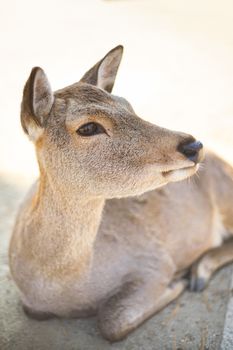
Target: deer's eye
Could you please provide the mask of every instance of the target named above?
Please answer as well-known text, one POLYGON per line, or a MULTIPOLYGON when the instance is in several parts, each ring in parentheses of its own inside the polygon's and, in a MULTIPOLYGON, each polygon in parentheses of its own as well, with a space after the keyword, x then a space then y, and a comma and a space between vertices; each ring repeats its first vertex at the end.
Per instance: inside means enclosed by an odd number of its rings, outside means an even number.
POLYGON ((92 136, 98 134, 105 133, 105 130, 100 124, 92 122, 90 122, 88 123, 83 125, 76 131, 79 135, 84 136, 92 136))

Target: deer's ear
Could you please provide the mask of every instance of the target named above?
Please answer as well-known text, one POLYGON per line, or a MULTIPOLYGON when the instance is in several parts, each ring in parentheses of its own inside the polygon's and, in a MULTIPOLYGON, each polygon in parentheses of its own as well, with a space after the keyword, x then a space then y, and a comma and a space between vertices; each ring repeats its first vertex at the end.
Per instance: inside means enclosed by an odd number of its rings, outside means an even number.
POLYGON ((23 93, 23 98, 21 106, 21 123, 24 130, 31 138, 35 138, 36 134, 42 131, 45 121, 51 109, 53 104, 54 98, 49 82, 43 70, 38 67, 33 68, 29 77, 25 85, 23 93))
POLYGON ((88 83, 94 85, 103 89, 110 93, 111 93, 115 80, 116 76, 121 60, 123 52, 123 46, 119 45, 113 49, 101 60, 84 75, 80 82, 88 83))

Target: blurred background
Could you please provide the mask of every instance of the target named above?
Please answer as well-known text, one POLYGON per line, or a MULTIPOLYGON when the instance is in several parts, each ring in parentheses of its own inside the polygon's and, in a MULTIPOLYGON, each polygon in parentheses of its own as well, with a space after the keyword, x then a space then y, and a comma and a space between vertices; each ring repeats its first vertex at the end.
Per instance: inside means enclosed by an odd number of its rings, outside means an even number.
POLYGON ((162 126, 191 133, 228 160, 233 161, 233 0, 197 0, 193 1, 179 0, 44 0, 37 1, 29 0, 10 0, 0 2, 0 48, 1 52, 0 79, 1 112, 0 137, 0 173, 5 176, 15 176, 19 179, 30 181, 37 176, 37 167, 33 147, 21 130, 19 114, 23 86, 33 66, 41 66, 47 74, 54 90, 58 89, 78 81, 87 69, 99 60, 110 49, 119 44, 123 44, 126 48, 113 93, 128 98, 139 116, 162 126))

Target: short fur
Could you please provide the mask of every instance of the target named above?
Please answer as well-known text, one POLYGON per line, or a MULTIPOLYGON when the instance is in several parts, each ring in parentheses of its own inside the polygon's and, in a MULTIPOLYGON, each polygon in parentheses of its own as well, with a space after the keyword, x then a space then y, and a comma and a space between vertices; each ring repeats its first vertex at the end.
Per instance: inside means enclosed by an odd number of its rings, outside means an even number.
MULTIPOLYGON (((178 296, 187 285, 181 278, 185 271, 193 265, 191 284, 193 290, 203 289, 214 270, 233 260, 233 250, 231 242, 223 246, 223 241, 233 233, 233 169, 214 154, 208 153, 198 177, 190 181, 175 182, 193 175, 199 167, 178 150, 180 145, 195 140, 189 135, 164 129, 140 119, 126 100, 110 94, 122 55, 122 47, 118 46, 82 77, 80 82, 53 93, 46 76, 41 68, 34 68, 24 89, 21 114, 22 126, 35 145, 40 171, 40 178, 32 187, 19 211, 11 241, 9 253, 12 276, 20 290, 24 308, 28 315, 40 319, 52 316, 69 317, 85 316, 97 313, 99 325, 103 336, 112 341, 121 339, 145 320, 178 296), (77 134, 78 127, 89 122, 99 122, 107 133, 86 137, 77 134)), ((199 161, 203 158, 200 150, 199 161)))

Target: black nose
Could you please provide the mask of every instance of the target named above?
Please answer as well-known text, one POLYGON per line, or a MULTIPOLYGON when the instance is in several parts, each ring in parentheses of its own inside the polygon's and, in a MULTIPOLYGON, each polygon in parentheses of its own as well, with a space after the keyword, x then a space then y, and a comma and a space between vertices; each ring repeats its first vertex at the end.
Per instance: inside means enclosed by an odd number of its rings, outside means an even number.
POLYGON ((200 151, 203 147, 203 144, 199 141, 194 141, 190 142, 190 141, 187 143, 181 143, 178 148, 179 152, 180 152, 187 157, 187 158, 195 163, 196 163, 199 161, 200 151))

